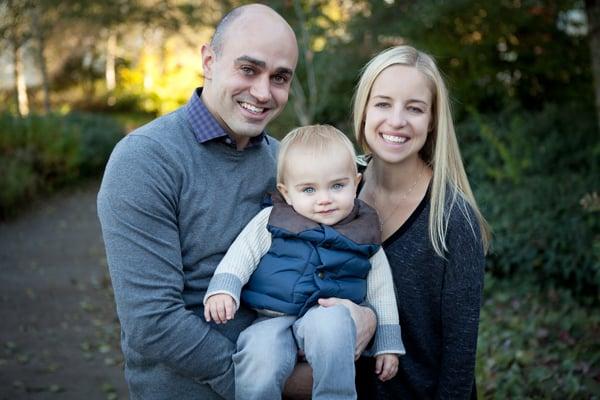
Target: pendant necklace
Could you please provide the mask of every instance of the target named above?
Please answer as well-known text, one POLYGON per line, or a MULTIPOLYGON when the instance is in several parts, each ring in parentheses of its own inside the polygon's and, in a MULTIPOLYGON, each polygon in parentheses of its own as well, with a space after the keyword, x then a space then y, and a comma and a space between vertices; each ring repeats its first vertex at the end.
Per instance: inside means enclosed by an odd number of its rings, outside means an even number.
MULTIPOLYGON (((380 227, 382 230, 385 223, 397 210, 402 202, 413 192, 417 185, 420 180, 424 170, 425 170, 425 166, 423 165, 417 177, 408 190, 407 190, 401 195, 399 197, 397 201, 390 212, 389 212, 385 218, 380 218, 380 227)), ((377 203, 375 193, 374 191, 372 196, 375 207, 377 208, 377 203)))

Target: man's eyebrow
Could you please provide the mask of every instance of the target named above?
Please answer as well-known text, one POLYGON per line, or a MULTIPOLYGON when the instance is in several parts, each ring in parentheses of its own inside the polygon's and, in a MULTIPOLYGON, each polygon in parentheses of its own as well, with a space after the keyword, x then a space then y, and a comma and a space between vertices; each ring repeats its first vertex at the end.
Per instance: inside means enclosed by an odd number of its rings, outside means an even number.
POLYGON ((293 70, 284 67, 280 67, 276 69, 275 73, 278 74, 282 74, 286 75, 293 76, 293 70))
POLYGON ((248 62, 248 63, 252 64, 261 68, 265 68, 266 66, 266 62, 254 58, 249 56, 243 56, 239 57, 235 60, 237 64, 238 63, 248 62))
MULTIPOLYGON (((243 62, 249 63, 256 66, 260 68, 266 68, 266 62, 246 55, 238 57, 235 61, 237 63, 245 63, 243 62)), ((275 73, 278 74, 283 74, 291 76, 293 75, 293 70, 289 68, 284 67, 280 67, 276 69, 275 73)))

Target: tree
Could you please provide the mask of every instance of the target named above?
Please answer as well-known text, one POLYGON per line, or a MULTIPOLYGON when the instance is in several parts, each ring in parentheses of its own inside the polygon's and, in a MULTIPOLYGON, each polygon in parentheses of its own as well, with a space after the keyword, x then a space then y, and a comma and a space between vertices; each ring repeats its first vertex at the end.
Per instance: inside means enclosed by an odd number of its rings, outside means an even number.
POLYGON ((528 109, 540 109, 546 102, 576 101, 592 100, 592 93, 589 89, 590 63, 586 37, 574 35, 561 28, 560 21, 568 11, 581 8, 582 4, 575 0, 558 0, 541 2, 532 0, 506 0, 494 2, 466 0, 444 1, 423 0, 419 1, 363 1, 363 10, 353 20, 350 28, 354 43, 358 43, 357 55, 365 61, 374 53, 386 47, 401 43, 411 44, 434 55, 446 75, 452 94, 463 104, 470 105, 483 112, 495 112, 514 102, 528 109))
POLYGON ((29 103, 27 93, 23 60, 23 50, 25 43, 30 39, 31 34, 28 29, 30 22, 27 12, 31 6, 31 2, 27 0, 7 0, 0 11, 0 15, 4 15, 3 22, 0 26, 0 30, 2 37, 9 45, 12 51, 13 59, 13 73, 14 91, 16 95, 17 111, 21 117, 29 114, 29 103))
MULTIPOLYGON (((350 61, 336 54, 336 43, 343 40, 346 35, 345 27, 351 16, 352 3, 336 0, 289 0, 284 2, 273 1, 269 4, 280 13, 290 24, 296 33, 299 50, 299 59, 295 78, 292 84, 290 103, 293 107, 295 120, 293 125, 306 125, 315 121, 332 123, 337 122, 335 118, 331 118, 330 107, 335 107, 339 105, 338 99, 334 90, 340 76, 344 76, 344 63, 350 61)), ((347 108, 343 112, 347 116, 347 108)))
POLYGON ((588 31, 592 64, 592 70, 594 81, 596 112, 597 123, 600 132, 600 1, 596 0, 585 0, 585 6, 588 22, 588 31))

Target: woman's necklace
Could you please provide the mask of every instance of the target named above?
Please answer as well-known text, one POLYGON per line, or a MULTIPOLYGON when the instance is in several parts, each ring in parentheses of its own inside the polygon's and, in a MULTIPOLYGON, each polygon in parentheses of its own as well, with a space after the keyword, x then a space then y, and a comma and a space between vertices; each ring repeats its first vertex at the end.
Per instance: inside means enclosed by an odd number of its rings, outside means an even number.
MULTIPOLYGON (((425 165, 423 165, 420 170, 420 171, 415 180, 409 188, 403 193, 399 197, 396 202, 393 206, 390 212, 388 212, 386 216, 380 219, 380 227, 382 230, 384 225, 388 219, 394 215, 399 207, 408 197, 414 190, 420 180, 424 170, 425 170, 425 165)), ((377 199, 375 193, 374 189, 371 196, 373 200, 374 205, 377 210, 382 209, 382 207, 378 205, 377 199)))

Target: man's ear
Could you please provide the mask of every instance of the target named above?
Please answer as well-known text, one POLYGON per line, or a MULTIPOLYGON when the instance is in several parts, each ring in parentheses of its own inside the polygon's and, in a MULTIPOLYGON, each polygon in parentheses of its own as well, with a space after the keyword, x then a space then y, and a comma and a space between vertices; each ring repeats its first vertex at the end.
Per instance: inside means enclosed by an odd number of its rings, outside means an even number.
POLYGON ((289 194, 287 189, 285 185, 281 183, 278 183, 277 186, 278 191, 279 191, 285 200, 287 204, 291 206, 291 199, 289 198, 289 194))
POLYGON ((205 79, 212 79, 212 68, 216 57, 213 49, 208 44, 204 44, 201 49, 202 61, 202 65, 205 79))

